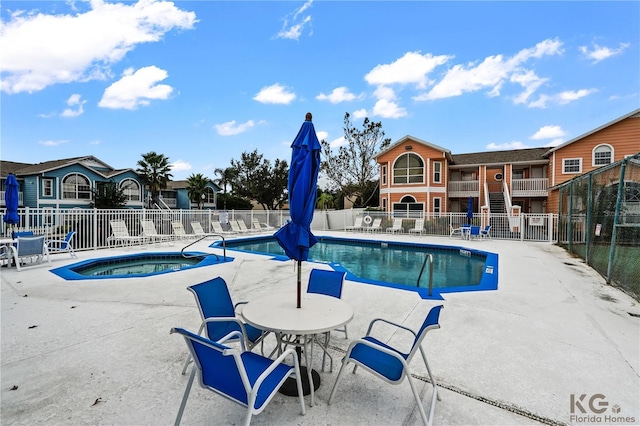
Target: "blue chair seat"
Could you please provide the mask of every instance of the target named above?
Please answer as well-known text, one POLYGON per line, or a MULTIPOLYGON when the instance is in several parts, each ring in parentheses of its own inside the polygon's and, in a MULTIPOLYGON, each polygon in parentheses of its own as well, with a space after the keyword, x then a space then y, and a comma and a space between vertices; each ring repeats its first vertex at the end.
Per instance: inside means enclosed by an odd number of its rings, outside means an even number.
MULTIPOLYGON (((350 355, 353 360, 358 362, 376 372, 388 380, 394 382, 402 379, 404 366, 400 360, 393 356, 385 353, 381 353, 378 349, 361 343, 355 345, 350 355)), ((379 346, 388 349, 400 355, 406 360, 408 355, 401 352, 381 341, 369 336, 367 336, 362 339, 379 346)))

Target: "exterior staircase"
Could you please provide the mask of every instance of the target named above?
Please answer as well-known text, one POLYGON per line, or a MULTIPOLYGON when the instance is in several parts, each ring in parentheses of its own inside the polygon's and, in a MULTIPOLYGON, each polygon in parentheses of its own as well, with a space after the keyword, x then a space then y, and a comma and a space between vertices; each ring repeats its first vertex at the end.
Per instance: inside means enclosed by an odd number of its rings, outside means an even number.
POLYGON ((493 213, 507 213, 505 200, 502 192, 490 192, 489 195, 489 201, 490 211, 493 213))

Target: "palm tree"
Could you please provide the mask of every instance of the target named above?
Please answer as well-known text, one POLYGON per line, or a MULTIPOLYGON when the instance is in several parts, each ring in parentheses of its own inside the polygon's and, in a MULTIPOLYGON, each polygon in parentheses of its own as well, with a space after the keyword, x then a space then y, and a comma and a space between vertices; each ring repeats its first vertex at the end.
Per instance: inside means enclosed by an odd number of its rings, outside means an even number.
POLYGON ((317 207, 323 209, 323 210, 330 209, 334 208, 334 198, 332 194, 325 192, 323 192, 318 196, 317 201, 317 207))
POLYGON ((142 155, 142 159, 137 162, 138 167, 136 171, 143 181, 148 187, 151 194, 151 202, 158 205, 158 197, 161 190, 166 188, 169 180, 173 177, 171 173, 170 174, 171 168, 168 157, 152 151, 142 155))
POLYGON ((225 168, 217 168, 214 170, 214 174, 219 177, 213 181, 223 189, 224 201, 224 210, 226 210, 226 205, 227 185, 231 185, 233 189, 233 183, 237 175, 236 169, 232 167, 225 168))
POLYGON ((208 183, 211 181, 203 175, 199 173, 190 175, 187 179, 187 189, 189 198, 192 202, 196 202, 199 210, 201 209, 201 205, 208 183))

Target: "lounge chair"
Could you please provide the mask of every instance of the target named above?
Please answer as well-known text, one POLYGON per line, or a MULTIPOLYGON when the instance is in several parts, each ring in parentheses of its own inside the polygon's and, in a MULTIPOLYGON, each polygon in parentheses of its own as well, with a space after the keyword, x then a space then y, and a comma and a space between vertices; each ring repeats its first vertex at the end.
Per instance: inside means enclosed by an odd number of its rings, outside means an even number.
POLYGON ((76 258, 77 257, 71 242, 76 233, 75 231, 69 231, 63 240, 51 239, 46 241, 47 248, 50 254, 59 253, 69 253, 72 258, 76 258))
POLYGON ((247 227, 246 224, 243 219, 237 219, 236 221, 241 232, 244 233, 249 233, 254 232, 254 230, 247 227))
POLYGON ((457 236, 461 237, 463 236, 462 233, 463 229, 462 227, 454 228, 450 223, 450 233, 449 237, 457 236))
POLYGON ((420 219, 416 219, 415 222, 414 227, 409 229, 410 234, 420 234, 420 235, 424 232, 425 232, 424 224, 425 224, 424 220, 420 219))
POLYGON ((402 233, 403 231, 402 223, 403 219, 401 218, 394 218, 393 224, 392 227, 387 228, 385 232, 391 233, 395 233, 397 232, 402 233))
POLYGON ((212 229, 215 234, 226 235, 230 234, 234 234, 237 233, 232 230, 228 231, 227 231, 223 229, 222 224, 218 221, 212 221, 211 224, 212 229))
POLYGON ((158 234, 154 222, 151 220, 142 220, 141 223, 144 238, 159 243, 172 241, 172 235, 166 234, 158 234))
POLYGON ((354 221, 354 225, 345 227, 345 231, 355 231, 362 230, 363 228, 363 217, 361 216, 357 216, 354 221))
MULTIPOLYGON (((217 341, 234 331, 240 331, 244 347, 245 346, 250 350, 264 339, 268 333, 244 323, 236 314, 237 307, 247 302, 239 302, 234 305, 225 280, 219 276, 207 281, 186 288, 194 295, 202 323, 198 331, 199 336, 204 332, 206 337, 212 340, 217 341)), ((182 373, 184 375, 192 357, 189 357, 185 363, 182 373)))
POLYGON ((204 230, 200 222, 191 222, 191 226, 195 236, 199 237, 206 236, 207 234, 204 230))
POLYGON ((483 239, 491 239, 490 233, 491 227, 491 225, 487 225, 484 229, 480 231, 480 238, 483 239))
POLYGON ((126 244, 132 245, 135 242, 141 242, 142 238, 139 236, 132 236, 129 232, 126 223, 122 220, 110 220, 110 226, 112 234, 107 239, 107 241, 116 243, 117 242, 123 242, 126 244))
POLYGON ((347 364, 354 363, 354 375, 358 366, 391 384, 401 384, 406 377, 409 383, 422 419, 425 425, 431 425, 433 418, 436 401, 438 397, 437 386, 428 364, 425 352, 421 345, 427 333, 431 330, 440 328, 439 317, 442 305, 432 307, 421 327, 417 333, 402 325, 378 318, 373 320, 369 325, 366 336, 351 343, 348 348, 327 404, 331 404, 347 364), (419 349, 427 370, 430 382, 433 388, 428 419, 423 406, 420 395, 412 377, 409 367, 413 357, 419 349), (408 352, 404 352, 374 337, 371 333, 373 326, 379 321, 395 327, 400 331, 405 330, 411 333, 414 337, 412 345, 408 352))
POLYGON ((32 263, 42 263, 45 257, 50 265, 51 263, 44 235, 39 236, 18 236, 16 244, 8 246, 11 251, 11 256, 14 260, 17 271, 21 271, 21 264, 26 258, 32 263))
MULTIPOLYGON (((228 339, 239 337, 240 332, 236 331, 216 342, 190 332, 181 328, 172 328, 170 332, 182 335, 195 361, 195 365, 188 380, 176 419, 174 424, 179 426, 194 379, 197 373, 200 386, 216 393, 238 404, 247 408, 243 424, 249 426, 253 414, 260 414, 265 408, 286 380, 291 376, 295 377, 302 416, 306 414, 299 362, 295 349, 288 349, 274 360, 265 357, 245 350, 244 346, 239 350, 224 345, 228 339), (294 366, 286 364, 285 360, 294 366)), ((215 418, 210 421, 215 424, 221 422, 215 418)))
POLYGON ((252 222, 252 228, 257 232, 267 232, 275 229, 275 228, 265 223, 260 223, 258 219, 253 217, 252 222))
POLYGON ((239 224, 240 223, 236 220, 229 220, 229 222, 231 229, 234 233, 243 234, 245 234, 249 232, 245 224, 245 229, 243 230, 239 224))
POLYGON ((382 230, 382 225, 381 227, 382 219, 380 218, 376 218, 375 220, 374 218, 372 225, 369 227, 362 228, 367 232, 378 232, 382 230))
POLYGON ((188 239, 192 238, 194 235, 187 234, 181 221, 175 221, 171 222, 172 230, 173 228, 173 233, 176 239, 182 239, 180 240, 188 239))

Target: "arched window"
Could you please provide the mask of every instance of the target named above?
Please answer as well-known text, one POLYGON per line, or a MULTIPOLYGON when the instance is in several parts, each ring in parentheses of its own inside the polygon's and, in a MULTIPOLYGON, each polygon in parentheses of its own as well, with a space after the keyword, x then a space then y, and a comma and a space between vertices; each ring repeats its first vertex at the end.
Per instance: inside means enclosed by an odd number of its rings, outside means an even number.
POLYGON ((399 203, 393 203, 393 213, 402 213, 403 217, 404 216, 412 217, 407 213, 414 212, 423 212, 424 208, 423 203, 417 203, 415 198, 411 195, 406 195, 401 199, 399 203))
POLYGON ((393 169, 394 176, 393 181, 394 184, 418 183, 424 183, 424 162, 418 155, 411 153, 406 153, 397 158, 394 164, 393 169))
POLYGON ((76 199, 91 200, 92 194, 90 182, 88 178, 82 175, 73 173, 66 176, 62 181, 63 199, 76 199))
POLYGON ((140 186, 138 182, 134 180, 130 179, 125 179, 120 183, 120 187, 126 197, 126 201, 132 201, 139 202, 141 199, 141 195, 140 186))
POLYGON ((613 162, 613 147, 607 144, 600 144, 593 149, 593 166, 607 165, 613 162))
POLYGON ((206 204, 214 204, 215 202, 215 194, 212 188, 208 187, 205 187, 204 193, 203 193, 205 197, 204 196, 203 202, 206 204))

